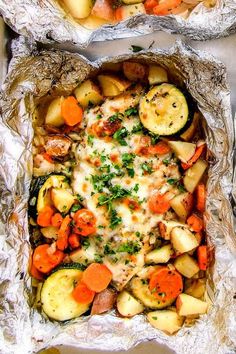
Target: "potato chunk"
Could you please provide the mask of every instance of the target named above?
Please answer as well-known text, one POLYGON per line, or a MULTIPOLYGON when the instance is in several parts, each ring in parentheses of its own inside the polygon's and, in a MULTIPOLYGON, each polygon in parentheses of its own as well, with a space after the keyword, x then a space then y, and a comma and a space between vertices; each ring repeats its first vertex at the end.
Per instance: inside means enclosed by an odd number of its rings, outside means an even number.
POLYGON ((126 291, 123 291, 118 295, 117 300, 117 308, 119 312, 122 316, 128 317, 132 317, 144 311, 144 306, 130 294, 126 291))
POLYGON ((45 124, 50 125, 57 127, 59 127, 63 125, 64 124, 64 120, 61 114, 61 106, 64 99, 64 97, 62 96, 53 100, 50 104, 48 108, 47 113, 45 119, 45 124))
POLYGON ((171 235, 171 240, 174 250, 175 250, 180 253, 184 253, 192 250, 196 248, 199 244, 194 234, 192 233, 187 229, 182 228, 178 227, 176 227, 172 230, 171 235))
POLYGON ((98 76, 98 79, 102 89, 104 96, 109 97, 117 96, 118 95, 126 90, 131 84, 132 83, 128 81, 120 78, 118 76, 111 74, 102 74, 98 76))
POLYGON ((204 314, 206 313, 208 308, 208 304, 206 302, 202 301, 184 293, 183 293, 178 296, 178 297, 176 301, 176 305, 177 311, 180 316, 186 316, 200 314, 204 314))
POLYGON ((162 310, 160 311, 154 311, 150 312, 147 314, 147 318, 150 323, 152 326, 169 334, 172 334, 178 331, 182 326, 185 318, 179 315, 173 310, 162 310))
POLYGON ((183 275, 188 278, 189 278, 193 277, 197 272, 198 274, 199 268, 197 262, 191 257, 187 254, 184 254, 178 257, 177 258, 174 263, 175 268, 183 275))
POLYGON ((64 0, 64 3, 67 8, 72 16, 78 19, 82 19, 88 17, 90 14, 92 10, 94 2, 92 1, 94 0, 64 0))
POLYGON ((180 194, 173 198, 170 202, 171 207, 173 208, 175 212, 181 220, 185 221, 188 216, 191 212, 193 207, 193 197, 191 193, 186 192, 181 194, 180 194))
POLYGON ((185 175, 183 180, 186 190, 192 193, 193 193, 195 189, 199 183, 207 167, 207 162, 203 160, 199 159, 196 163, 185 172, 185 175))
POLYGON ((160 66, 156 65, 150 65, 149 67, 149 71, 148 80, 150 85, 158 84, 166 82, 168 82, 168 77, 167 72, 165 69, 160 66))
POLYGON ((170 243, 158 249, 156 249, 152 251, 146 255, 145 262, 149 264, 154 263, 156 264, 161 263, 167 263, 171 257, 171 256, 174 252, 170 243))
POLYGON ((97 105, 101 103, 103 99, 102 95, 100 93, 98 86, 97 86, 90 80, 86 80, 80 85, 76 88, 74 92, 77 99, 79 103, 83 108, 87 108, 88 107, 90 103, 94 105, 97 105))

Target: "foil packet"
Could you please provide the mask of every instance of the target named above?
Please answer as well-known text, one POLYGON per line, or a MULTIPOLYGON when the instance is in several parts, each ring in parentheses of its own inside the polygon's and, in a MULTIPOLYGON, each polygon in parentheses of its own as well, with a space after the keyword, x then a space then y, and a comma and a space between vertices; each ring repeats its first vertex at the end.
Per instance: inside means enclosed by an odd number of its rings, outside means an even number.
POLYGON ((112 39, 131 37, 151 33, 155 31, 162 30, 172 33, 181 34, 196 40, 204 40, 226 36, 232 33, 236 32, 236 4, 235 0, 217 0, 216 5, 212 8, 207 8, 201 3, 195 7, 187 19, 175 15, 167 16, 162 16, 140 15, 132 17, 115 25, 106 25, 94 31, 86 29, 77 22, 60 7, 57 1, 53 0, 0 0, 0 11, 5 21, 17 32, 40 42, 47 43, 57 42, 58 43, 68 43, 75 44, 79 47, 86 47, 90 42, 95 41, 114 40, 112 39))
POLYGON ((21 354, 34 353, 49 346, 64 345, 89 349, 110 350, 126 350, 143 341, 152 340, 166 345, 177 353, 195 354, 210 353, 225 354, 235 353, 236 347, 236 293, 236 240, 233 227, 233 216, 230 201, 232 189, 232 164, 234 133, 230 104, 230 94, 224 65, 206 53, 196 51, 179 41, 169 50, 154 50, 103 59, 92 63, 78 54, 56 51, 37 51, 35 46, 30 46, 21 38, 14 45, 15 56, 10 66, 10 70, 3 86, 0 101, 1 116, 0 131, 0 191, 1 195, 0 216, 1 245, 0 256, 0 350, 2 354, 21 354), (206 223, 209 244, 215 249, 215 260, 208 272, 207 293, 208 300, 212 305, 209 313, 203 316, 191 327, 184 326, 176 335, 168 336, 152 327, 142 314, 127 320, 116 316, 114 312, 103 315, 85 316, 63 323, 50 321, 32 306, 33 301, 31 283, 28 273, 28 264, 31 251, 29 240, 27 211, 32 170, 32 142, 33 136, 32 119, 36 104, 42 97, 52 91, 57 94, 69 94, 85 77, 95 75, 105 63, 118 62, 133 59, 148 63, 159 63, 169 70, 176 80, 183 83, 197 103, 199 108, 205 119, 204 129, 208 146, 212 156, 209 172, 206 223))

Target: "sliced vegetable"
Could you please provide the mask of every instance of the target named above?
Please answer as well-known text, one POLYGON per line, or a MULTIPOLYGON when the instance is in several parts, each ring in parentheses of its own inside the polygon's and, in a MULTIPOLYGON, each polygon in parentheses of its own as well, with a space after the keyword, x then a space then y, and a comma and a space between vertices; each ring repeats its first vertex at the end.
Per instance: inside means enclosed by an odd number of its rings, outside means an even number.
POLYGON ((174 300, 174 299, 167 300, 163 298, 160 299, 155 297, 154 295, 150 290, 147 282, 144 280, 137 277, 135 277, 131 280, 130 284, 131 290, 134 296, 141 301, 144 305, 146 307, 153 309, 161 309, 166 307, 172 304, 174 300))
POLYGON ((109 97, 117 96, 118 95, 125 91, 131 84, 132 83, 128 81, 123 79, 113 74, 100 74, 102 75, 98 75, 98 80, 101 86, 104 96, 109 97))
POLYGON ((80 246, 80 240, 79 235, 75 234, 71 234, 68 239, 68 242, 71 248, 74 249, 79 248, 80 246))
POLYGON ((74 228, 74 232, 80 234, 78 235, 87 236, 96 232, 96 219, 93 213, 87 209, 79 209, 75 214, 73 218, 75 223, 74 228))
POLYGON ((63 220, 59 230, 58 233, 58 238, 56 244, 58 249, 62 251, 66 249, 68 246, 68 238, 70 231, 70 224, 72 220, 68 214, 63 220))
POLYGON ((64 257, 64 253, 58 250, 53 251, 50 246, 51 245, 45 244, 39 246, 34 250, 33 257, 33 263, 34 267, 42 273, 47 273, 54 269, 57 265, 61 263, 64 257))
POLYGON ((32 261, 31 264, 29 272, 32 277, 40 281, 42 281, 44 278, 44 274, 37 269, 33 263, 32 261))
POLYGON ((189 113, 188 106, 187 102, 182 92, 173 85, 166 83, 153 87, 140 101, 139 112, 141 121, 145 128, 146 128, 155 134, 162 135, 171 135, 176 133, 182 129, 187 122, 189 113))
POLYGON ((175 299, 183 290, 183 281, 181 275, 175 270, 173 270, 168 267, 162 267, 153 273, 152 273, 149 284, 149 288, 151 292, 159 301, 175 299))
POLYGON ((196 206, 198 210, 199 211, 203 213, 205 211, 206 195, 206 189, 204 184, 199 184, 197 187, 196 192, 197 202, 196 206))
POLYGON ((89 304, 93 301, 95 294, 95 292, 89 289, 86 285, 86 284, 81 281, 80 281, 73 290, 72 295, 75 300, 76 301, 81 304, 89 304))
POLYGON ((38 213, 37 222, 37 223, 39 226, 46 227, 51 225, 51 219, 54 213, 54 209, 50 206, 46 206, 38 213))
POLYGON ((167 194, 163 194, 155 193, 157 194, 153 194, 149 199, 148 204, 149 208, 153 213, 162 214, 166 213, 170 208, 171 206, 169 199, 167 196, 167 194))
POLYGON ((188 226, 182 223, 170 220, 164 220, 160 222, 159 221, 158 225, 161 237, 166 240, 170 240, 171 236, 171 232, 174 227, 186 227, 188 226))
POLYGON ((176 227, 172 229, 171 234, 171 242, 173 246, 174 250, 175 250, 180 253, 183 253, 188 252, 196 248, 199 244, 197 239, 194 234, 189 231, 188 229, 179 227, 176 227))
POLYGON ((170 204, 172 208, 176 213, 181 220, 185 221, 188 216, 191 212, 193 207, 193 197, 191 193, 186 192, 181 194, 180 194, 175 197, 172 200, 171 198, 170 204))
POLYGON ((64 102, 64 98, 62 95, 61 97, 55 98, 50 104, 48 108, 47 113, 45 119, 45 124, 50 125, 57 127, 59 127, 63 125, 64 124, 64 120, 61 113, 61 107, 63 100, 64 102))
POLYGON ((196 144, 191 143, 187 142, 177 141, 169 141, 168 143, 171 148, 174 152, 178 159, 179 159, 183 162, 187 163, 194 155, 196 150, 196 144))
POLYGON ((180 316, 186 316, 198 314, 204 314, 206 313, 208 308, 208 304, 206 302, 202 301, 184 293, 183 293, 179 295, 177 299, 176 304, 177 311, 180 316))
POLYGON ((93 263, 88 266, 88 268, 84 271, 83 275, 82 280, 88 287, 90 289, 96 292, 100 292, 107 288, 112 279, 112 274, 110 270, 104 265, 99 263, 93 263))
POLYGON ((41 295, 41 301, 43 310, 47 316, 53 319, 60 321, 64 321, 69 320, 73 318, 78 317, 85 313, 89 309, 89 304, 85 304, 79 303, 74 299, 72 295, 74 288, 81 280, 82 275, 82 271, 75 269, 60 269, 48 277, 44 283, 42 288, 41 295))
POLYGON ((155 65, 150 65, 149 67, 149 71, 148 80, 150 85, 158 84, 163 83, 167 83, 168 81, 168 77, 167 72, 163 67, 155 65))
POLYGON ((186 253, 176 258, 175 262, 174 263, 175 268, 184 276, 188 278, 190 278, 192 277, 199 272, 199 268, 197 262, 191 257, 186 253))
POLYGON ((184 141, 190 141, 193 137, 197 129, 199 120, 200 118, 200 114, 197 112, 195 112, 193 118, 193 119, 190 125, 180 136, 184 141))
POLYGON ((198 247, 197 252, 198 263, 200 270, 206 270, 208 265, 208 259, 207 250, 207 246, 203 245, 198 247))
POLYGON ((181 165, 184 170, 188 169, 189 168, 199 159, 203 152, 205 148, 205 144, 203 144, 198 147, 197 148, 194 154, 187 162, 187 163, 182 162, 181 165))
POLYGON ((89 16, 92 10, 94 3, 94 1, 92 0, 80 0, 79 2, 76 0, 64 0, 65 5, 68 9, 70 13, 74 18, 81 19, 85 18, 89 16))
POLYGON ((83 115, 83 111, 81 107, 79 105, 77 100, 72 96, 70 96, 66 98, 65 99, 62 103, 61 110, 62 116, 65 122, 68 126, 74 126, 78 124, 82 121, 83 115))
POLYGON ((153 9, 153 13, 156 15, 162 16, 166 15, 171 14, 171 11, 175 8, 180 5, 182 0, 165 0, 165 1, 160 3, 156 6, 153 9))
POLYGON ((118 311, 122 316, 127 317, 132 317, 144 311, 144 306, 129 293, 127 291, 123 291, 118 295, 117 300, 117 307, 118 311))
POLYGON ((205 292, 206 288, 206 279, 190 279, 185 282, 185 293, 192 296, 196 298, 202 298, 205 292))
POLYGON ((167 263, 171 257, 174 252, 172 248, 171 244, 167 244, 169 245, 165 245, 158 249, 156 249, 148 253, 145 258, 145 262, 149 264, 154 263, 156 264, 161 263, 167 263))
POLYGON ((63 220, 63 218, 61 214, 60 213, 56 213, 52 216, 51 221, 51 225, 54 227, 58 228, 60 227, 63 220))
POLYGON ((92 10, 92 15, 93 15, 106 20, 109 21, 113 21, 114 17, 114 12, 110 1, 108 0, 96 0, 92 10))
POLYGON ((66 177, 62 175, 50 175, 44 183, 40 189, 38 194, 37 207, 37 211, 39 212, 43 210, 45 206, 50 206, 52 205, 51 194, 51 188, 61 188, 65 189, 69 188, 69 186, 66 180, 66 177))
POLYGON ((203 230, 203 220, 195 214, 192 214, 189 218, 188 216, 187 223, 191 229, 195 232, 199 232, 203 230))
POLYGON ((123 70, 124 74, 128 80, 133 81, 143 80, 146 74, 146 67, 142 64, 135 62, 124 62, 123 65, 123 70))
MULTIPOLYGON (((51 135, 46 138, 46 142, 44 145, 45 150, 49 157, 56 158, 62 158, 68 155, 72 142, 70 141, 72 140, 67 137, 62 135, 51 135)), ((53 163, 53 160, 50 161, 48 161, 53 163)), ((47 158, 46 158, 47 160, 49 159, 47 158)))
POLYGON ((146 12, 144 5, 140 3, 141 4, 130 5, 122 6, 116 9, 115 14, 115 19, 118 21, 122 21, 134 16, 142 14, 145 14, 146 12))
POLYGON ((40 230, 44 237, 50 239, 55 239, 55 241, 58 237, 58 233, 59 229, 60 228, 52 226, 49 226, 41 228, 41 230, 40 230))
POLYGON ((71 193, 66 190, 62 188, 52 188, 51 193, 51 198, 54 205, 59 212, 64 213, 68 213, 75 201, 75 199, 71 193))
POLYGON ((96 85, 90 80, 86 80, 76 88, 74 92, 77 99, 79 103, 83 108, 87 108, 90 104, 96 105, 100 104, 103 100, 103 98, 97 85, 96 85))
POLYGON ((114 291, 108 288, 97 294, 95 296, 92 307, 91 311, 91 315, 100 314, 108 311, 112 309, 116 299, 116 295, 114 291))
POLYGON ((178 315, 174 309, 170 309, 172 310, 165 310, 149 312, 147 315, 148 320, 152 326, 169 334, 172 334, 178 331, 182 326, 184 321, 184 317, 178 315))
POLYGON ((203 160, 199 159, 198 159, 196 163, 185 172, 185 175, 183 180, 186 190, 192 193, 193 193, 195 189, 199 183, 207 167, 207 162, 203 160))

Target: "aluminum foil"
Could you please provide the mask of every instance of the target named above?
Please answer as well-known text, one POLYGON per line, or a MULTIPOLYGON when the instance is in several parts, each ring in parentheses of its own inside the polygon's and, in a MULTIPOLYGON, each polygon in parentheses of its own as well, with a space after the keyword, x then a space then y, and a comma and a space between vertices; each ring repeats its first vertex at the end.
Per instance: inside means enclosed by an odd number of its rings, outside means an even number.
POLYGON ((0 354, 21 354, 34 353, 41 349, 62 344, 89 349, 112 350, 128 349, 138 343, 153 339, 160 343, 167 345, 177 353, 186 354, 200 354, 205 353, 229 354, 236 352, 236 240, 233 228, 233 219, 230 201, 232 186, 232 158, 234 138, 234 132, 230 106, 230 97, 225 66, 207 54, 196 51, 181 42, 177 42, 174 47, 166 51, 160 50, 123 55, 118 57, 108 58, 92 63, 77 54, 57 51, 45 51, 37 52, 34 46, 29 47, 22 39, 14 45, 15 56, 1 93, 0 104, 2 119, 0 125, 0 189, 1 193, 0 220, 1 243, 0 260, 0 354), (104 63, 123 61, 132 58, 146 62, 160 63, 170 71, 176 80, 184 82, 206 120, 205 131, 207 143, 212 155, 209 173, 206 220, 209 242, 215 249, 215 261, 208 273, 208 299, 212 304, 209 313, 201 317, 191 328, 185 326, 175 335, 169 336, 153 328, 141 314, 131 319, 123 319, 116 316, 114 312, 104 315, 89 317, 83 317, 64 323, 53 322, 46 319, 36 310, 32 308, 32 298, 30 281, 27 271, 30 251, 27 215, 27 203, 29 196, 29 188, 32 175, 32 146, 33 130, 31 121, 36 101, 52 90, 59 94, 67 94, 89 75, 94 75, 104 63))
POLYGON ((91 41, 110 40, 118 38, 122 38, 150 33, 159 30, 164 30, 168 32, 182 34, 196 40, 203 40, 225 36, 236 31, 236 0, 217 0, 217 4, 214 8, 208 9, 201 3, 193 10, 187 20, 179 16, 155 16, 141 15, 133 17, 114 26, 108 25, 94 31, 88 30, 80 25, 59 6, 56 0, 0 0, 0 10, 6 22, 17 32, 41 42, 48 43, 55 41, 59 43, 68 42, 78 45, 80 47, 86 47, 91 41))

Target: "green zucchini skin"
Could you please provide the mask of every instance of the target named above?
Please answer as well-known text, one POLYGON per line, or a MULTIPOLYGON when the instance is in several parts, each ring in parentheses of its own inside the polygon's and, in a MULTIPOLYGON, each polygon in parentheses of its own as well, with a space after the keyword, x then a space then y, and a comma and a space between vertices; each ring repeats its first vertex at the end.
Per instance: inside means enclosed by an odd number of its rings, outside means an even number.
POLYGON ((36 178, 34 178, 31 183, 30 190, 30 196, 28 204, 28 212, 29 216, 36 220, 37 216, 37 202, 39 191, 42 187, 46 181, 50 176, 50 174, 48 175, 43 176, 36 178))
POLYGON ((73 268, 64 268, 58 270, 54 272, 47 278, 43 284, 40 296, 43 311, 50 319, 58 321, 66 321, 80 316, 88 311, 90 304, 81 304, 75 301, 72 295, 72 293, 77 283, 81 280, 83 271, 73 268))
POLYGON ((152 87, 140 101, 139 110, 140 119, 144 127, 154 134, 162 136, 173 136, 181 133, 182 130, 187 128, 191 123, 193 115, 192 108, 192 103, 193 101, 178 88, 171 84, 165 83, 152 87))

